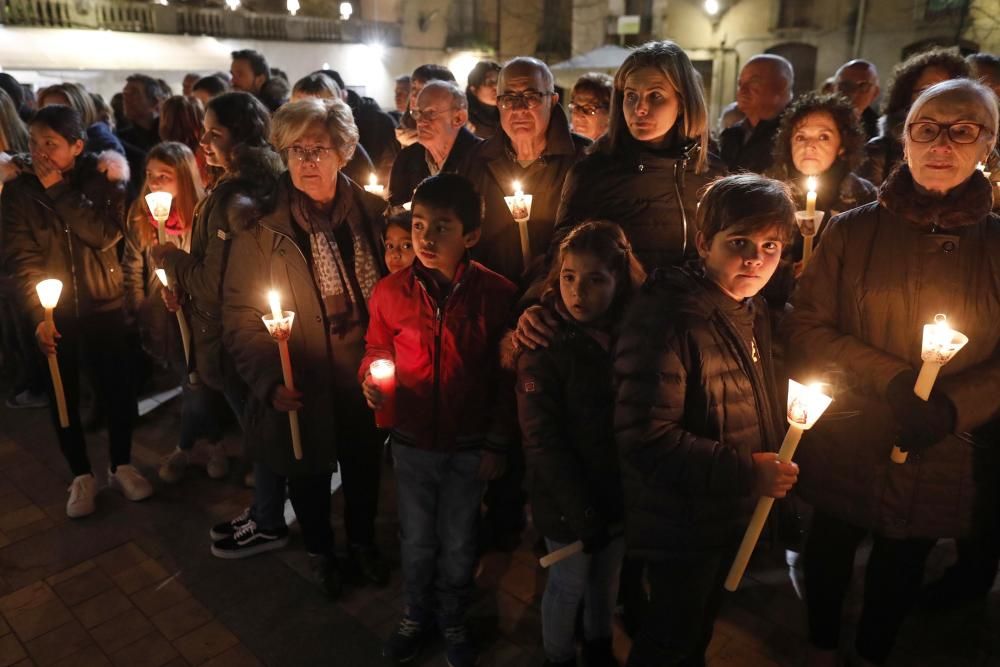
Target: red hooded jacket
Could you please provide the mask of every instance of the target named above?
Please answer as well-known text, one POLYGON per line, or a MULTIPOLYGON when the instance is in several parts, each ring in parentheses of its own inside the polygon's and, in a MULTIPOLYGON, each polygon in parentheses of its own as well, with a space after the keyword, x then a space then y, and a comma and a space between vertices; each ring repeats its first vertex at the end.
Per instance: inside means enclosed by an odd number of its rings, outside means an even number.
POLYGON ((424 450, 443 451, 484 447, 504 451, 513 421, 513 378, 499 369, 499 342, 509 323, 516 298, 516 287, 511 282, 474 261, 461 264, 448 294, 439 301, 434 297, 427 271, 416 260, 413 266, 386 277, 377 284, 369 301, 370 320, 366 336, 366 352, 358 372, 362 382, 373 360, 392 359, 396 367, 396 425, 393 431, 394 441, 424 450))

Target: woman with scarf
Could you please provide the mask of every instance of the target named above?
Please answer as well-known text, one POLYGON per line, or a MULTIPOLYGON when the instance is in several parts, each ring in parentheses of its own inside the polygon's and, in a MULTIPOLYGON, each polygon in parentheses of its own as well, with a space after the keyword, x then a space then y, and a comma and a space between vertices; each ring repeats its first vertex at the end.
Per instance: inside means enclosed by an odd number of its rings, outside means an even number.
POLYGON ((906 162, 889 174, 876 201, 835 217, 800 281, 787 322, 787 357, 791 377, 809 378, 829 369, 842 378, 832 412, 803 437, 796 459, 801 468, 799 491, 816 509, 804 552, 806 595, 813 665, 837 665, 842 613, 858 546, 869 535, 874 541, 866 567, 864 601, 854 647, 863 664, 884 664, 922 579, 925 562, 937 539, 976 536, 995 528, 997 480, 996 431, 1000 408, 1000 217, 992 213, 991 185, 975 166, 989 155, 997 143, 998 111, 995 97, 985 85, 958 78, 929 87, 914 102, 903 125, 906 162), (970 340, 939 374, 926 402, 915 395, 914 387, 921 361, 922 329, 940 313, 970 340), (894 445, 909 453, 904 464, 889 460, 894 445))
POLYGON ((345 496, 345 526, 352 566, 363 579, 384 585, 388 572, 373 543, 381 451, 373 418, 354 376, 365 350, 364 336, 368 320, 367 301, 376 282, 386 274, 381 237, 385 202, 341 174, 341 168, 350 160, 359 138, 350 108, 340 100, 310 98, 286 104, 274 115, 271 138, 289 167, 280 181, 272 210, 236 236, 225 281, 223 314, 225 343, 250 390, 246 414, 248 446, 258 464, 257 493, 268 487, 275 502, 255 506, 252 519, 237 531, 233 539, 216 542, 213 552, 229 558, 283 546, 288 534, 282 512, 286 483, 317 581, 332 599, 341 593, 342 577, 333 554, 334 536, 330 523, 330 477, 340 463, 345 496), (266 296, 271 289, 279 293, 283 309, 296 312, 289 344, 295 391, 284 385, 278 352, 260 317, 269 311, 266 296), (297 409, 301 426, 303 459, 294 459, 287 412, 297 409))

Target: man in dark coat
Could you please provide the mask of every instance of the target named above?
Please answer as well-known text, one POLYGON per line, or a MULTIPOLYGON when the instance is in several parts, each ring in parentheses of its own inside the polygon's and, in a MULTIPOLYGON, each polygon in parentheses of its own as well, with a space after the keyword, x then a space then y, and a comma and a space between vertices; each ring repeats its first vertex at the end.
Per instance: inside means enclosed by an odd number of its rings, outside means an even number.
POLYGON ((411 199, 416 186, 427 177, 441 173, 466 173, 470 155, 482 141, 465 128, 468 118, 467 100, 464 92, 455 83, 442 81, 431 81, 426 84, 419 94, 416 107, 410 111, 417 123, 418 142, 402 150, 393 165, 389 183, 389 203, 394 207, 400 207, 411 199))
POLYGON ((320 70, 333 79, 341 89, 343 98, 351 108, 360 137, 359 142, 371 158, 380 182, 386 182, 393 162, 400 149, 395 137, 396 123, 390 115, 383 111, 377 102, 369 97, 363 97, 347 87, 341 75, 336 70, 320 70))
POLYGON ((836 91, 841 95, 849 99, 864 130, 867 139, 871 139, 878 135, 878 113, 870 107, 878 96, 880 92, 878 72, 875 65, 867 61, 855 59, 846 63, 839 68, 834 76, 836 91))
POLYGON ((781 113, 791 100, 794 71, 791 63, 781 56, 769 54, 763 54, 751 58, 740 72, 737 96, 738 107, 746 116, 743 120, 724 131, 720 137, 720 156, 730 172, 749 171, 762 173, 772 165, 772 146, 774 137, 777 133, 781 113))
POLYGON ((519 182, 525 194, 533 197, 528 225, 531 257, 543 256, 549 247, 565 178, 571 167, 582 158, 590 140, 570 132, 565 114, 557 107, 558 95, 554 91, 554 79, 547 66, 535 58, 519 57, 508 62, 501 72, 498 87, 501 131, 479 146, 472 159, 469 176, 485 199, 486 208, 481 241, 473 250, 474 257, 490 268, 517 283, 528 268, 523 262, 518 228, 503 197, 514 194, 514 183, 519 182))

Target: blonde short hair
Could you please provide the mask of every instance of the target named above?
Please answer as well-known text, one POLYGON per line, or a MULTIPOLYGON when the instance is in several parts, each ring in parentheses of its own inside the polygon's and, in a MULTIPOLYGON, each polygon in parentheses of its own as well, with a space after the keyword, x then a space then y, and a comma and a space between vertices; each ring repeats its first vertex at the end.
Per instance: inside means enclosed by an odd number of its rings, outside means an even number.
POLYGON ((349 162, 358 146, 359 134, 350 107, 340 99, 308 98, 285 104, 276 111, 271 122, 271 144, 281 151, 287 162, 285 151, 299 139, 316 123, 324 126, 343 164, 349 162))

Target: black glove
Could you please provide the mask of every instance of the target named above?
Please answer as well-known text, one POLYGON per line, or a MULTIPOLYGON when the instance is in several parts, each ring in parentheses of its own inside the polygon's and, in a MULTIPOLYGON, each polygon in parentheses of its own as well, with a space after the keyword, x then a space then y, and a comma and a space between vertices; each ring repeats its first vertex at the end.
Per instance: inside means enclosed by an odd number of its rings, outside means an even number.
POLYGON ((593 513, 593 510, 587 509, 587 525, 581 538, 583 545, 583 553, 588 554, 593 554, 602 551, 612 540, 607 523, 593 513))
POLYGON ((909 452, 920 452, 939 442, 954 431, 956 424, 956 411, 950 400, 940 392, 932 391, 928 401, 924 401, 914 394, 913 389, 917 376, 911 369, 899 374, 889 383, 886 394, 886 398, 891 408, 900 433, 899 449, 909 452))

